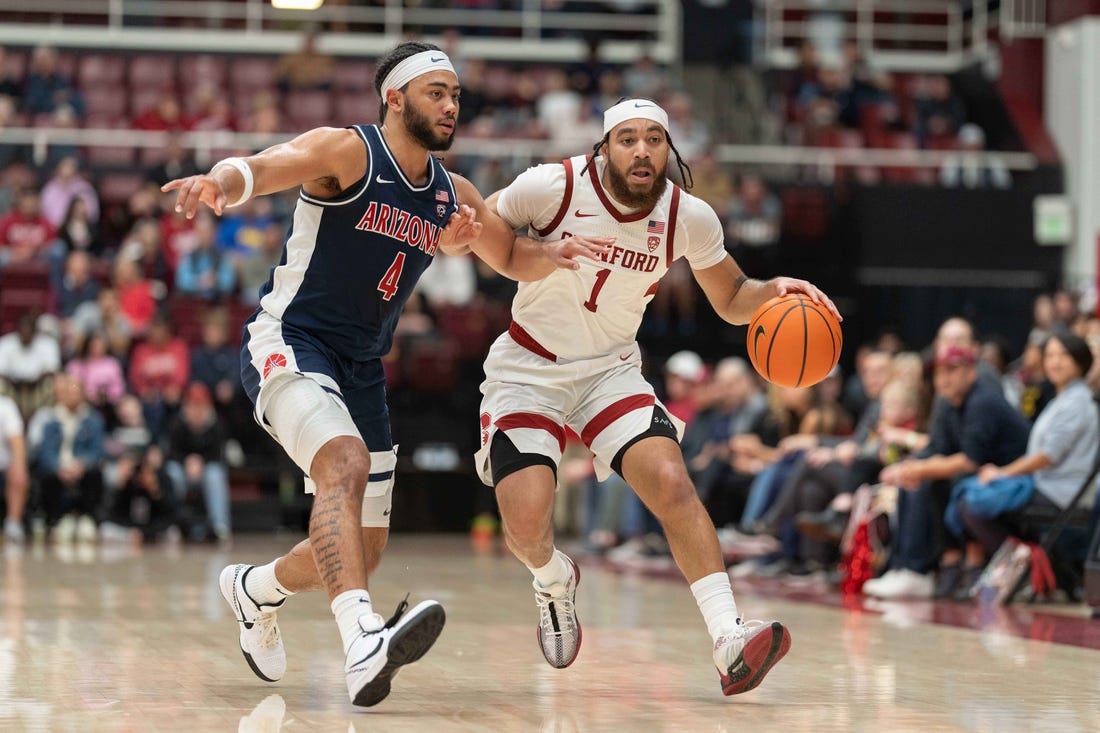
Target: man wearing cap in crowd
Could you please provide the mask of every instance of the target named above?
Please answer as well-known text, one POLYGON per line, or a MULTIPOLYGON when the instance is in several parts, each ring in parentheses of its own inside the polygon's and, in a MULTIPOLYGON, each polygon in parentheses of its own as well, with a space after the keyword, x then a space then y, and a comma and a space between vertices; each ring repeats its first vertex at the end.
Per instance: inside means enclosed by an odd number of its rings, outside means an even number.
POLYGON ((1066 509, 1091 472, 1100 438, 1100 419, 1085 378, 1093 363, 1093 355, 1087 341, 1058 325, 1041 345, 1044 376, 1054 385, 1056 396, 1039 414, 1031 430, 1025 454, 1008 463, 985 463, 978 472, 955 485, 945 517, 947 528, 956 539, 966 542, 965 561, 961 552, 946 553, 941 567, 942 575, 957 575, 956 597, 966 597, 979 578, 986 561, 1009 535, 1011 525, 1001 516, 1030 504, 1051 508, 1066 509))
POLYGON ((699 389, 708 376, 708 369, 696 351, 682 350, 671 355, 665 363, 665 404, 670 414, 687 424, 691 422, 699 408, 699 389))
POLYGON ((1030 427, 1022 415, 1009 404, 999 386, 978 378, 977 352, 973 347, 956 343, 942 343, 935 353, 933 362, 935 394, 947 403, 941 416, 933 424, 927 447, 915 457, 892 464, 881 471, 880 480, 910 492, 903 512, 899 505, 899 525, 894 538, 889 569, 884 575, 865 584, 864 593, 882 598, 929 598, 938 593, 945 596, 954 593, 957 577, 943 573, 944 587, 937 589, 933 576, 940 556, 953 542, 944 530, 943 514, 953 483, 987 464, 1004 465, 1024 454, 1030 427))
POLYGON ((489 349, 481 410, 482 444, 475 463, 484 483, 495 486, 507 546, 531 570, 539 614, 538 637, 545 660, 557 669, 571 665, 580 650, 581 632, 574 604, 580 574, 574 562, 554 546, 551 517, 557 468, 569 426, 594 454, 598 479, 617 472, 626 480, 663 525, 674 558, 691 587, 713 642, 712 656, 726 696, 754 689, 790 647, 790 633, 781 622, 743 621, 736 606, 714 528, 688 476, 678 442, 683 426, 656 398, 652 386, 643 378, 636 334, 646 306, 656 293, 659 281, 676 259, 685 257, 716 312, 729 323, 746 324, 757 306, 775 296, 798 291, 836 311, 830 300, 810 282, 783 277, 767 281, 750 280, 725 250, 721 220, 707 204, 686 192, 692 177, 669 136, 667 112, 650 99, 625 99, 604 112, 602 139, 585 155, 529 169, 486 201, 509 224, 543 240, 583 233, 614 238, 613 247, 595 259, 578 258, 576 270, 556 269, 537 282, 521 283, 512 306, 513 324, 489 349), (686 186, 682 188, 665 177, 672 153, 686 186))
POLYGON ((281 261, 263 288, 258 309, 245 326, 242 341, 242 380, 259 423, 278 441, 306 475, 307 489, 315 494, 308 539, 267 565, 230 564, 220 575, 221 592, 239 622, 241 649, 252 671, 266 682, 281 679, 287 667, 275 611, 295 592, 325 588, 342 637, 346 686, 352 704, 372 707, 388 695, 398 667, 419 660, 440 634, 445 616, 439 602, 424 601, 407 612, 404 601, 389 622, 375 612, 366 586, 387 542, 396 457, 390 427, 381 359, 389 352, 401 308, 438 249, 455 253, 472 250, 504 275, 520 280, 543 276, 556 267, 575 267, 573 256, 605 253, 607 243, 590 237, 540 243, 521 237, 487 208, 478 191, 464 178, 448 172, 431 152, 449 150, 456 130, 461 87, 450 59, 435 45, 406 41, 378 61, 375 88, 381 98, 380 125, 318 128, 247 158, 226 158, 208 173, 168 182, 162 190, 177 190, 176 211, 192 219, 201 203, 219 214, 256 196, 301 187, 281 261))

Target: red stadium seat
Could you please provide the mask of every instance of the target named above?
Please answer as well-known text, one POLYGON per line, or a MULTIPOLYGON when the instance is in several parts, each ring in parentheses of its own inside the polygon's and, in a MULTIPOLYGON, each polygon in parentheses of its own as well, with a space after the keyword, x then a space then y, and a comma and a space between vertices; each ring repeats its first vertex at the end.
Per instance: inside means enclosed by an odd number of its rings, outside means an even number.
POLYGON ((14 329, 19 319, 27 313, 41 313, 49 311, 52 295, 48 286, 43 289, 18 289, 5 287, 0 294, 0 331, 6 333, 14 329))
POLYGON ((86 88, 82 92, 88 117, 98 116, 114 119, 124 116, 128 113, 128 94, 124 87, 115 85, 99 86, 86 88))
POLYGON ((76 80, 81 89, 93 86, 118 85, 122 84, 125 76, 125 61, 122 57, 103 54, 86 54, 78 58, 76 80))
POLYGON ((145 88, 156 87, 174 87, 176 78, 175 59, 170 56, 148 55, 134 57, 129 66, 129 81, 132 86, 145 88))
POLYGON ((332 93, 327 91, 293 91, 285 95, 283 107, 287 118, 296 126, 304 130, 332 123, 332 93))
POLYGON ((334 117, 331 124, 339 125, 362 124, 372 124, 378 121, 379 103, 377 96, 373 95, 344 93, 336 98, 334 117))
POLYGON ((342 62, 336 65, 333 74, 334 87, 338 90, 355 91, 373 91, 374 74, 376 69, 375 64, 368 62, 342 62))
POLYGON ((161 98, 165 95, 166 91, 164 87, 134 87, 131 92, 129 104, 130 116, 135 117, 154 107, 161 98))
POLYGON ((491 330, 490 317, 487 309, 479 299, 466 306, 445 306, 434 308, 440 331, 448 337, 454 340, 458 346, 458 355, 464 359, 484 357, 490 342, 497 334, 491 330))
POLYGON ((269 57, 241 57, 230 61, 229 66, 230 84, 237 93, 250 93, 258 89, 269 88, 275 86, 277 79, 276 59, 269 57))
POLYGON ((44 262, 26 262, 22 263, 9 263, 0 274, 0 295, 9 291, 28 290, 48 290, 50 284, 49 265, 44 262))
POLYGON ((206 83, 220 87, 225 85, 227 64, 225 57, 202 54, 200 55, 187 55, 180 58, 178 66, 180 86, 186 88, 206 83))
POLYGON ((20 53, 17 49, 10 47, 6 47, 5 51, 3 68, 12 78, 21 79, 25 78, 28 60, 26 54, 20 53))
POLYGON ((784 234, 793 238, 808 241, 819 241, 825 236, 829 221, 829 206, 826 191, 821 188, 792 188, 783 189, 781 196, 782 206, 782 222, 781 227, 784 234))
POLYGON ((402 355, 402 382, 405 388, 418 392, 432 394, 446 394, 454 390, 458 380, 458 349, 453 341, 423 338, 410 341, 402 355))

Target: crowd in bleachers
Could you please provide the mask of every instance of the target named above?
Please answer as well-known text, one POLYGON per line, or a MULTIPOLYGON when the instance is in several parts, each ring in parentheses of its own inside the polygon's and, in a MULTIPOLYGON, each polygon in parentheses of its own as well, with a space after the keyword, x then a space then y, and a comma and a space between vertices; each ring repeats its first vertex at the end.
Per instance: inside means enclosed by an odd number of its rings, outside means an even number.
MULTIPOLYGON (((237 346, 241 325, 257 302, 257 291, 280 256, 293 195, 259 198, 217 220, 206 212, 189 221, 176 213, 158 185, 198 171, 191 153, 173 136, 163 149, 50 146, 44 159, 23 145, 0 145, 0 334, 0 372, 7 398, 1 402, 9 536, 50 533, 55 537, 228 537, 232 528, 229 507, 232 468, 276 457, 275 447, 254 424, 239 387, 237 346), (28 472, 13 470, 21 453, 28 472)), ((838 548, 797 534, 813 518, 832 541, 859 485, 884 483, 864 469, 926 446, 931 388, 920 358, 886 342, 859 357, 857 373, 844 385, 835 376, 810 391, 763 390, 745 363, 729 359, 708 370, 697 357, 678 355, 667 372, 670 408, 693 424, 684 445, 693 474, 729 544, 773 552, 761 573, 801 573, 833 563, 838 548)), ((0 51, 0 125, 119 127, 172 132, 293 132, 317 125, 368 122, 378 117, 371 62, 332 59, 316 52, 308 36, 299 51, 284 58, 141 54, 129 57, 97 53, 59 54, 51 48, 0 51)), ((463 138, 543 137, 579 154, 600 137, 600 113, 624 94, 659 98, 669 111, 672 137, 693 168, 696 194, 713 206, 725 222, 728 246, 747 271, 761 277, 779 272, 778 244, 792 217, 803 224, 809 218, 749 170, 735 178, 711 154, 712 135, 692 114, 691 99, 648 57, 622 68, 602 63, 594 47, 591 57, 568 68, 518 68, 472 60, 461 62, 463 138)), ((926 147, 937 149, 978 144, 946 76, 917 76, 904 81, 867 70, 854 55, 819 65, 809 46, 783 97, 790 142, 926 147)), ((471 258, 439 258, 410 302, 386 370, 393 394, 435 396, 476 389, 481 354, 505 325, 513 286, 471 258)), ((983 363, 999 364, 1004 395, 1030 421, 1053 391, 1044 376, 1040 336, 1054 319, 1074 326, 1094 345, 1100 332, 1096 319, 1078 320, 1066 293, 1036 308, 1036 336, 1016 363, 995 340, 983 345, 983 363)), ((625 558, 664 550, 651 520, 615 478, 590 492, 585 534, 594 549, 625 558)), ((698 291, 685 266, 668 274, 643 326, 646 339, 695 334, 698 291)), ((517 162, 466 155, 447 161, 487 193, 509 183, 517 162)), ((978 179, 960 168, 953 180, 944 168, 943 182, 1001 186, 1007 179, 978 179)), ((580 477, 584 460, 562 475, 580 477)))
POLYGON ((834 53, 820 53, 809 39, 800 46, 798 66, 779 80, 782 93, 776 95, 775 111, 783 123, 783 138, 786 143, 850 149, 876 149, 954 151, 939 168, 891 166, 884 167, 850 166, 830 174, 851 177, 862 183, 917 183, 972 188, 1008 188, 1012 182, 1011 173, 996 156, 982 166, 960 153, 985 151, 986 133, 967 116, 966 106, 947 75, 926 73, 899 75, 872 67, 861 56, 857 41, 847 40, 834 53))
MULTIPOLYGON (((1009 362, 1001 339, 981 339, 970 322, 953 317, 942 324, 934 342, 920 351, 911 350, 892 333, 859 348, 855 372, 844 379, 838 370, 812 388, 784 389, 764 384, 744 359, 733 357, 709 366, 694 352, 676 352, 664 366, 664 392, 669 410, 688 423, 682 446, 691 476, 716 526, 733 575, 824 590, 830 588, 888 599, 932 598, 969 599, 981 584, 983 569, 1009 535, 1035 541, 1058 511, 1069 509, 1077 524, 1058 538, 1052 557, 1058 589, 1071 597, 1080 590, 1085 549, 1099 519, 1095 480, 1078 496, 1098 458, 1100 427, 1095 399, 1100 383, 1100 317, 1078 311, 1075 296, 1063 291, 1036 299, 1033 327, 1022 355, 1009 362)), ((562 469, 561 531, 576 530, 590 551, 623 568, 674 572, 675 566, 659 526, 617 475, 598 483, 582 450, 562 469)))

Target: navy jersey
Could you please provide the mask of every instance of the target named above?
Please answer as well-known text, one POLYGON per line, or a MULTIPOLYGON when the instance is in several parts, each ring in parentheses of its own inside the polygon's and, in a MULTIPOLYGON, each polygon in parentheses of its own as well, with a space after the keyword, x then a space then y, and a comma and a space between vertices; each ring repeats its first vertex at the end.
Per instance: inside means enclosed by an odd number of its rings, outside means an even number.
POLYGON ((369 158, 366 175, 334 199, 315 199, 301 190, 281 260, 260 292, 260 309, 312 335, 342 357, 359 361, 383 357, 390 349, 399 314, 422 273, 432 262, 444 224, 457 209, 455 189, 447 172, 436 158, 429 156, 431 168, 426 184, 416 187, 409 182, 394 159, 377 126, 353 126, 368 148, 369 158))

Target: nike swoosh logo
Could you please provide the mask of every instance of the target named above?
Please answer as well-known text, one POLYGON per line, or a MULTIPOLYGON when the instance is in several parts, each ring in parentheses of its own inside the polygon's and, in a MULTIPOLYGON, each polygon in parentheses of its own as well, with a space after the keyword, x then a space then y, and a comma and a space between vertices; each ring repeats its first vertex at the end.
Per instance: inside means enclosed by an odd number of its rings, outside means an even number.
POLYGON ((643 104, 635 103, 634 106, 636 108, 651 108, 656 106, 652 104, 643 104))
POLYGON ((757 342, 761 336, 765 335, 765 328, 759 324, 754 334, 753 348, 754 356, 757 352, 757 342))
POLYGON ((365 663, 378 653, 383 643, 383 639, 379 639, 375 648, 360 660, 351 665, 348 670, 350 672, 355 670, 355 668, 365 663))
POLYGON ((574 216, 579 218, 590 217, 594 217, 600 214, 588 213, 582 213, 579 209, 574 212, 574 216))
POLYGON ((390 184, 395 182, 394 180, 390 180, 384 179, 379 175, 377 176, 376 177, 376 182, 382 184, 390 184))
POLYGON ((383 513, 383 516, 389 516, 392 510, 392 506, 391 508, 387 508, 383 513))
POLYGON ((446 58, 444 57, 437 58, 433 57, 430 57, 430 61, 433 63, 441 62, 446 58))
MULTIPOLYGON (((242 606, 240 603, 237 591, 237 580, 241 575, 241 571, 239 567, 235 570, 233 584, 233 600, 236 607, 239 618, 239 622, 247 629, 253 629, 254 623, 246 621, 242 606)), ((247 575, 247 570, 245 572, 247 575)))
POLYGON ((627 354, 623 354, 619 356, 620 360, 625 361, 631 356, 628 352, 627 354))

